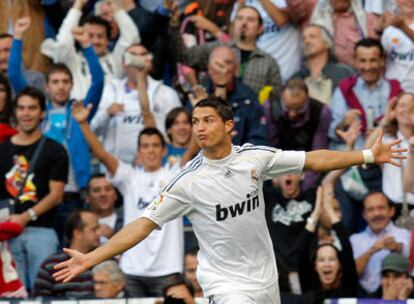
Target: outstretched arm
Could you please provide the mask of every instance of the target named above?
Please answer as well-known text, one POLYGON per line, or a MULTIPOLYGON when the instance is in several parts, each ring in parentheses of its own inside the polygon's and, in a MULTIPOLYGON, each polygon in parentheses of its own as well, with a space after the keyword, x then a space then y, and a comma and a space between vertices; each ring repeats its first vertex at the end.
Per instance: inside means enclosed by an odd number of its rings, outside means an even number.
POLYGON ((407 152, 407 149, 394 147, 400 143, 400 140, 395 140, 387 144, 382 144, 383 132, 382 130, 370 150, 365 150, 367 154, 371 154, 371 160, 365 159, 363 151, 346 151, 348 152, 340 151, 320 150, 307 152, 305 161, 304 170, 310 170, 320 172, 340 169, 356 165, 361 165, 370 162, 380 164, 389 163, 396 166, 401 166, 399 159, 403 159, 407 158, 399 153, 407 152))
POLYGON ((60 263, 54 267, 57 271, 53 276, 58 281, 68 282, 73 278, 95 265, 122 253, 144 240, 157 226, 155 223, 147 218, 142 217, 130 223, 117 233, 104 245, 86 254, 83 254, 75 250, 65 249, 64 250, 71 258, 64 262, 60 263))

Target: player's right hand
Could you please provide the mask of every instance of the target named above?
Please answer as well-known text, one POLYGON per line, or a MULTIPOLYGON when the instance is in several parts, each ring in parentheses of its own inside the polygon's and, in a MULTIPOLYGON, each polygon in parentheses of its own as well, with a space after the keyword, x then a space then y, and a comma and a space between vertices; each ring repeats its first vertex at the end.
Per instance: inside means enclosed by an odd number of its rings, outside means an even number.
POLYGON ((84 254, 76 250, 72 250, 64 247, 63 251, 71 257, 69 260, 62 262, 54 266, 54 269, 57 271, 52 275, 56 281, 63 281, 64 283, 68 282, 85 271, 90 268, 87 262, 86 254, 84 254))

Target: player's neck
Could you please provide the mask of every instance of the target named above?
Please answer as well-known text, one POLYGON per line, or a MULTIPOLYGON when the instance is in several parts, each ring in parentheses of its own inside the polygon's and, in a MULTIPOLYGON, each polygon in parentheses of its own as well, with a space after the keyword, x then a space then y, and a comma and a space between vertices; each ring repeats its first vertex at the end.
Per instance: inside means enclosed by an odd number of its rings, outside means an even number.
POLYGON ((227 142, 227 141, 221 145, 216 146, 211 148, 205 148, 203 151, 204 156, 208 159, 213 160, 219 160, 224 158, 231 154, 232 148, 231 141, 227 142))

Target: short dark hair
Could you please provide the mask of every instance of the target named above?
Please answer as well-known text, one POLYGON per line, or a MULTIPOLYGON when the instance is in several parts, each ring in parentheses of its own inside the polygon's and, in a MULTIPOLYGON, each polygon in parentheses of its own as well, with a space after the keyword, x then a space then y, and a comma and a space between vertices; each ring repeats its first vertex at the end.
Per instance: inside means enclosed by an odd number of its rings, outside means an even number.
POLYGON ((5 104, 2 111, 0 113, 0 122, 6 123, 9 124, 11 119, 13 115, 13 103, 11 86, 7 77, 1 73, 0 74, 0 85, 3 85, 5 90, 6 96, 5 104))
POLYGON ((298 92, 296 91, 301 91, 305 92, 306 95, 308 95, 308 88, 304 80, 300 78, 293 78, 289 80, 288 80, 284 86, 283 85, 282 92, 283 92, 286 90, 293 91, 298 92))
POLYGON ((12 35, 8 33, 1 33, 0 35, 0 39, 10 38, 13 39, 13 35, 12 35))
POLYGON ((64 242, 65 246, 69 246, 71 241, 72 241, 73 235, 74 230, 83 230, 85 226, 85 224, 82 219, 82 214, 84 213, 88 213, 95 214, 93 211, 85 209, 77 209, 70 213, 66 220, 64 228, 64 242))
POLYGON ((216 110, 217 114, 219 115, 223 122, 229 121, 234 119, 234 115, 231 107, 228 102, 221 97, 217 96, 210 96, 200 101, 194 106, 193 110, 199 107, 210 107, 216 110))
POLYGON ((70 79, 73 83, 73 77, 72 73, 68 67, 65 64, 61 63, 56 63, 50 65, 46 73, 46 81, 48 82, 50 78, 51 75, 55 73, 63 73, 67 74, 70 78, 70 79))
POLYGON ((141 141, 141 137, 144 135, 151 136, 153 135, 158 136, 161 142, 162 147, 166 147, 166 143, 163 135, 157 128, 149 127, 148 128, 144 128, 140 133, 138 137, 138 147, 140 147, 141 141))
POLYGON ((261 26, 263 25, 263 21, 262 17, 260 13, 255 7, 248 5, 242 5, 238 10, 238 12, 242 10, 243 9, 247 8, 251 9, 257 13, 259 25, 261 26))
POLYGON ((379 49, 381 58, 383 55, 384 57, 384 49, 380 41, 381 40, 370 38, 364 38, 356 42, 354 49, 355 54, 357 50, 360 47, 364 47, 368 48, 375 47, 379 49))
POLYGON ((15 97, 14 102, 14 106, 16 109, 18 102, 18 101, 21 97, 26 96, 28 96, 32 98, 37 100, 42 111, 45 111, 46 107, 46 98, 44 94, 39 89, 32 87, 27 87, 20 91, 19 94, 15 97))
POLYGON ((93 179, 101 178, 105 178, 107 176, 103 173, 96 173, 91 175, 86 186, 86 192, 89 193, 90 189, 90 184, 93 179))
POLYGON ((365 209, 365 202, 370 196, 379 195, 385 198, 387 202, 388 207, 391 208, 395 207, 394 203, 389 199, 387 195, 384 193, 380 191, 373 191, 369 193, 364 197, 363 204, 363 209, 365 209))
MULTIPOLYGON (((191 125, 191 115, 187 109, 183 107, 177 107, 173 109, 167 114, 165 122, 165 129, 168 131, 172 126, 175 122, 179 114, 183 113, 186 114, 188 121, 191 125)), ((172 136, 167 132, 168 137, 171 142, 172 140, 172 136)))
POLYGON ((185 252, 185 256, 189 255, 192 256, 197 256, 197 255, 199 251, 199 247, 197 246, 195 247, 193 247, 185 252))
POLYGON ((81 21, 81 25, 89 24, 98 25, 104 27, 107 39, 109 40, 111 36, 111 28, 110 23, 106 20, 98 16, 90 16, 86 18, 85 18, 81 21))

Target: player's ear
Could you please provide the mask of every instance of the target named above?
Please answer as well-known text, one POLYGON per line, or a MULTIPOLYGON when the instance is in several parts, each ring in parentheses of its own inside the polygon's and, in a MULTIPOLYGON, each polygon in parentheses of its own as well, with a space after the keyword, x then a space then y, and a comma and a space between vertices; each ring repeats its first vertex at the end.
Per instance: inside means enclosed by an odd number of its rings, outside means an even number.
POLYGON ((227 120, 225 123, 226 134, 227 133, 231 133, 233 131, 234 127, 234 121, 232 120, 227 120))

